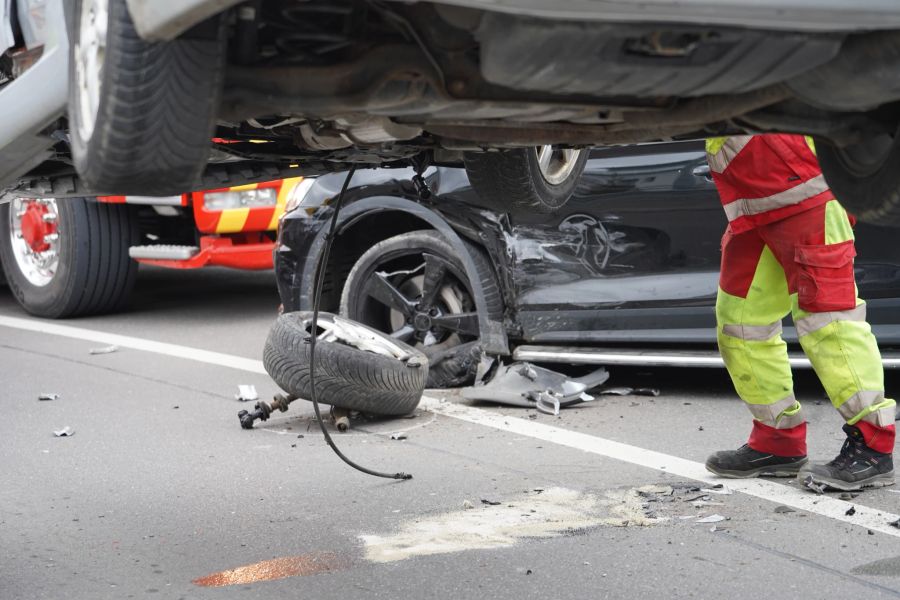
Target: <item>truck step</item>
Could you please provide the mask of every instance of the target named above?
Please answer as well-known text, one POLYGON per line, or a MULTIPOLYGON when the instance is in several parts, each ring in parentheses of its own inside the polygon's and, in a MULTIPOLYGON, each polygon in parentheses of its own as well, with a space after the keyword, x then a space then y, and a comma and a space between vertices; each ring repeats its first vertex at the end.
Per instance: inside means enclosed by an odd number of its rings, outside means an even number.
POLYGON ((199 247, 186 245, 174 245, 158 244, 154 245, 133 246, 129 248, 129 256, 133 259, 139 260, 143 259, 148 260, 188 260, 199 253, 199 247))

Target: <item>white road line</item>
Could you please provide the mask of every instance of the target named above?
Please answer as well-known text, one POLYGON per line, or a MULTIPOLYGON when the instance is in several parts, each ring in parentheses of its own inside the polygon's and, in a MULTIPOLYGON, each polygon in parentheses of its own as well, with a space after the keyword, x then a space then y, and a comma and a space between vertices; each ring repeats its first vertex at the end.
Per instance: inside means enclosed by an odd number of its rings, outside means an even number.
MULTIPOLYGON (((443 401, 425 396, 422 400, 421 407, 437 414, 484 426, 537 439, 709 484, 725 483, 734 491, 896 537, 900 537, 900 529, 890 526, 890 522, 900 519, 900 515, 841 500, 827 495, 819 495, 765 479, 723 480, 706 471, 703 464, 658 452, 590 435, 571 431, 464 405, 443 401), (853 506, 856 511, 852 517, 845 514, 853 506)), ((184 346, 113 334, 37 320, 0 316, 0 326, 55 335, 130 348, 256 373, 266 374, 262 362, 241 357, 184 346)))
POLYGON ((567 430, 460 404, 424 397, 420 406, 436 413, 475 424, 541 440, 713 485, 723 483, 736 492, 806 511, 874 531, 900 537, 900 529, 888 524, 899 519, 899 515, 840 500, 827 495, 817 495, 807 490, 798 489, 773 481, 761 479, 725 480, 707 472, 703 464, 650 450, 585 434, 567 430), (852 517, 845 514, 851 507, 855 507, 855 513, 852 517))
POLYGON ((179 345, 126 336, 32 319, 28 319, 0 316, 0 326, 55 335, 110 345, 115 345, 165 355, 261 374, 267 374, 261 361, 179 345))

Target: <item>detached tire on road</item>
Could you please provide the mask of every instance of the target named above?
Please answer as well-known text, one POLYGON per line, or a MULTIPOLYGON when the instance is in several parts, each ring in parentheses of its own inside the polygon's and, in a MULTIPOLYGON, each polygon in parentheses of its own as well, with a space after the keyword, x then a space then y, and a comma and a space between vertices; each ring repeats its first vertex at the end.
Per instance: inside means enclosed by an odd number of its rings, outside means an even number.
POLYGON ((69 116, 71 145, 75 165, 81 178, 95 191, 119 194, 154 195, 176 195, 195 189, 208 159, 223 82, 225 62, 225 31, 219 19, 199 25, 176 40, 150 43, 139 37, 134 27, 125 0, 75 0, 74 23, 70 56, 69 116))
POLYGON ((61 318, 113 312, 122 308, 129 300, 136 279, 138 264, 129 257, 128 249, 138 237, 137 224, 128 206, 105 204, 83 198, 70 198, 59 200, 16 199, 0 206, 0 257, 7 276, 7 283, 20 305, 31 314, 47 318, 61 318))
MULTIPOLYGON (((394 345, 410 358, 404 360, 372 352, 341 342, 316 340, 316 389, 319 402, 341 408, 373 414, 393 416, 408 414, 416 408, 424 391, 428 368, 428 361, 424 354, 407 345, 366 326, 353 323, 369 333, 394 345)), ((263 361, 267 372, 280 387, 290 394, 306 399, 310 398, 309 374, 310 370, 309 324, 312 316, 311 312, 302 311, 281 315, 272 327, 265 345, 263 361)), ((334 322, 335 316, 329 313, 319 313, 319 323, 326 326, 334 322)))
POLYGON ((505 150, 497 152, 468 152, 464 154, 465 167, 471 184, 478 194, 483 205, 501 212, 523 210, 550 213, 563 207, 571 197, 584 170, 589 154, 589 150, 575 150, 561 149, 550 146, 505 150))
POLYGON ((816 145, 818 159, 827 182, 837 199, 845 209, 863 222, 877 225, 896 226, 900 224, 900 135, 892 136, 885 134, 842 148, 824 143, 816 145))

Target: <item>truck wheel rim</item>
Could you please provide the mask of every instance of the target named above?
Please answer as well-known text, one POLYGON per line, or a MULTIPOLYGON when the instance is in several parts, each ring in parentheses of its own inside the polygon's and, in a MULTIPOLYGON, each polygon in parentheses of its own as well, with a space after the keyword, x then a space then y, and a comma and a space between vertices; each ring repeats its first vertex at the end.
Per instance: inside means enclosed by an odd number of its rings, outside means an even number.
POLYGON ((10 203, 9 223, 12 252, 19 270, 29 283, 38 287, 44 287, 53 280, 58 270, 59 256, 58 208, 55 199, 31 199, 17 198, 10 203))
POLYGON ((558 185, 566 181, 575 169, 581 154, 584 150, 558 148, 550 145, 543 145, 535 148, 538 164, 542 176, 550 185, 558 185))
POLYGON ((76 109, 78 113, 78 130, 82 139, 87 141, 92 135, 94 130, 100 103, 102 74, 105 61, 107 43, 108 11, 108 2, 104 0, 82 0, 79 22, 79 35, 73 54, 78 102, 76 109))

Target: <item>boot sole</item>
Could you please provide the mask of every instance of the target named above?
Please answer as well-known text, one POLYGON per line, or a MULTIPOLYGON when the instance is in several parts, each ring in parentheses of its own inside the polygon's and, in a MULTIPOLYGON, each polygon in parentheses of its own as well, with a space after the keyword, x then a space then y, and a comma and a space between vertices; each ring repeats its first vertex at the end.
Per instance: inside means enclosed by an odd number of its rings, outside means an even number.
POLYGON ((859 491, 865 488, 877 488, 890 486, 895 484, 894 472, 892 472, 876 475, 872 477, 855 482, 848 482, 831 478, 826 476, 820 476, 807 472, 799 474, 799 478, 803 480, 804 485, 811 488, 811 484, 820 486, 824 485, 826 489, 832 489, 840 491, 859 491))
POLYGON ((808 462, 808 458, 791 463, 762 467, 744 471, 740 471, 721 469, 707 462, 705 466, 708 471, 724 478, 743 479, 761 477, 779 477, 783 478, 796 477, 802 468, 808 462))

